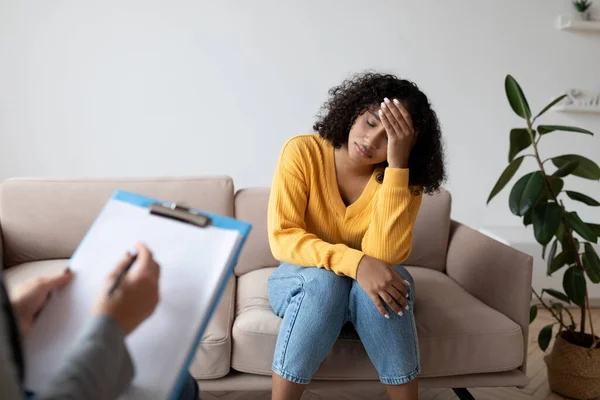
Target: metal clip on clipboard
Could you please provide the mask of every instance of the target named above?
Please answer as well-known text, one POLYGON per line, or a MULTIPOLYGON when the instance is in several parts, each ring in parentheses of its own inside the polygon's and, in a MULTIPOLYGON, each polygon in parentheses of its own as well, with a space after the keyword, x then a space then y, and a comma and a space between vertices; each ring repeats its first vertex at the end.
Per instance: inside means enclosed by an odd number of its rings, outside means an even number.
POLYGON ((149 206, 150 214, 178 220, 178 221, 194 225, 203 228, 210 226, 212 222, 211 218, 192 209, 173 203, 154 203, 149 206))

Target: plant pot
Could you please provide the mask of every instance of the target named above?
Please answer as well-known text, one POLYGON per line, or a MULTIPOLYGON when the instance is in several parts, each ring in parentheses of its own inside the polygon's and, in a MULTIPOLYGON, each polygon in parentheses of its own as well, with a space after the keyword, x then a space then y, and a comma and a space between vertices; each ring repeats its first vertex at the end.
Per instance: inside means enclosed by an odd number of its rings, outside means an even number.
POLYGON ((582 12, 577 12, 575 15, 578 20, 587 21, 591 20, 591 14, 589 10, 582 12))
MULTIPOLYGON (((583 400, 590 400, 595 399, 600 396, 600 348, 597 347, 593 349, 579 346, 571 343, 565 339, 566 336, 564 332, 557 336, 552 350, 544 359, 547 365, 548 380, 551 390, 556 393, 572 399, 583 400)), ((591 344, 591 335, 587 335, 589 338, 591 344)))

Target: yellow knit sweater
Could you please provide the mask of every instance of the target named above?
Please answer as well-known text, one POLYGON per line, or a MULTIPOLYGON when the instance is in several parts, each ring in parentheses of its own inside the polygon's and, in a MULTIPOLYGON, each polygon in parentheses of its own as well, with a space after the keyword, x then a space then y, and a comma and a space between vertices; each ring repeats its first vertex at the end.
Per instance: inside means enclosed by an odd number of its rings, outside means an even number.
POLYGON ((335 168, 334 147, 315 133, 292 138, 285 145, 281 153, 274 177, 268 208, 268 238, 273 255, 280 261, 307 267, 323 267, 341 275, 355 279, 358 266, 364 254, 394 265, 401 263, 409 256, 412 245, 412 228, 423 197, 420 192, 413 194, 408 185, 409 170, 386 168, 383 183, 377 182, 377 175, 384 171, 376 168, 359 199, 346 208, 339 192, 335 168))

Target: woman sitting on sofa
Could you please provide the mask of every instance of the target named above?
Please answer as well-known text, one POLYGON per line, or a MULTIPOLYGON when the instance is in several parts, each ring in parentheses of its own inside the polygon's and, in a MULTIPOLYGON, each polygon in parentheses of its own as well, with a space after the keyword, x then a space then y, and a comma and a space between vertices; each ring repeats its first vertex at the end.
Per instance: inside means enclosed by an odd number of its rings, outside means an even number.
POLYGON ((412 245, 412 230, 424 193, 432 193, 438 189, 445 177, 441 136, 438 120, 427 98, 414 83, 389 75, 368 73, 356 76, 331 89, 331 96, 314 128, 318 134, 301 135, 290 139, 282 150, 273 181, 268 213, 268 227, 271 250, 281 264, 268 280, 269 301, 275 313, 283 319, 273 359, 273 399, 299 399, 304 389, 332 348, 344 324, 352 322, 391 399, 416 399, 418 394, 417 378, 420 373, 418 342, 413 310, 415 288, 412 278, 402 264, 410 254, 412 245))

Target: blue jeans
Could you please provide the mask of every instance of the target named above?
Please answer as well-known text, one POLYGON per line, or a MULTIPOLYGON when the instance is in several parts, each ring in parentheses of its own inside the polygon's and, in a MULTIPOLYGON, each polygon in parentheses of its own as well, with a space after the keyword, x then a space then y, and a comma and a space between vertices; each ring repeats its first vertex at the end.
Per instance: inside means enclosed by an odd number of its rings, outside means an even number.
POLYGON ((276 346, 272 368, 274 372, 287 380, 301 384, 308 384, 332 348, 346 322, 352 323, 379 375, 380 381, 385 384, 396 385, 407 383, 417 377, 420 372, 418 341, 413 309, 414 299, 414 283, 412 277, 403 266, 394 267, 396 271, 411 284, 408 288, 408 299, 409 309, 402 317, 390 311, 391 318, 387 319, 381 315, 373 302, 355 280, 337 275, 329 270, 313 267, 303 267, 282 263, 270 277, 268 283, 268 295, 271 306, 276 314, 283 319, 276 346))

